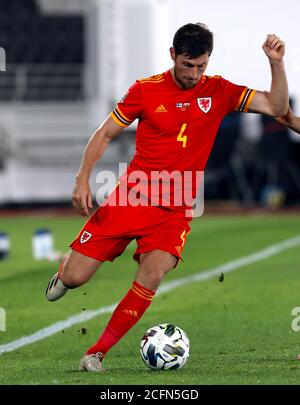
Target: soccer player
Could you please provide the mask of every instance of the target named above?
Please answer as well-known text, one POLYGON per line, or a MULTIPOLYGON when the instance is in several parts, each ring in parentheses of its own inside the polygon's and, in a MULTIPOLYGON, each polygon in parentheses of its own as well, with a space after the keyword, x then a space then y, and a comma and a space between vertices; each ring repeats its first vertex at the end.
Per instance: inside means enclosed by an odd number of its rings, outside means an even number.
MULTIPOLYGON (((68 289, 77 287, 87 282, 103 262, 112 261, 124 251, 129 242, 135 239, 138 246, 133 258, 138 261, 138 271, 130 289, 118 305, 98 341, 87 350, 80 363, 80 370, 105 372, 102 361, 107 352, 137 323, 151 303, 156 291, 165 275, 176 266, 181 256, 192 217, 189 210, 192 205, 190 198, 180 203, 182 180, 185 174, 203 171, 211 151, 220 124, 225 115, 234 110, 245 112, 255 112, 276 116, 286 116, 288 109, 288 88, 283 59, 285 48, 284 42, 272 33, 268 35, 263 45, 263 49, 270 63, 272 78, 271 91, 258 91, 232 83, 219 76, 208 77, 205 73, 213 48, 213 35, 204 24, 185 24, 175 34, 170 53, 174 65, 170 70, 135 82, 113 111, 96 131, 87 144, 77 176, 73 196, 73 205, 82 216, 88 216, 92 206, 92 197, 89 185, 90 174, 97 160, 102 156, 111 140, 117 136, 136 119, 138 119, 135 155, 125 175, 120 178, 119 184, 107 200, 89 219, 71 245, 71 251, 49 283, 46 293, 48 300, 55 301, 64 295, 68 289), (169 193, 160 188, 149 196, 159 181, 164 186, 164 176, 160 177, 162 172, 169 174, 175 172, 169 193), (140 172, 144 174, 140 185, 135 179, 140 172), (139 200, 139 204, 131 203, 133 194, 139 200), (138 187, 140 196, 134 193, 138 187), (124 204, 124 197, 128 198, 128 203, 124 204)), ((193 179, 185 184, 194 197, 198 182, 193 179)))
POLYGON ((281 117, 276 117, 276 120, 288 127, 299 134, 300 134, 300 117, 295 116, 294 112, 292 111, 291 107, 289 107, 288 112, 285 116, 281 117))

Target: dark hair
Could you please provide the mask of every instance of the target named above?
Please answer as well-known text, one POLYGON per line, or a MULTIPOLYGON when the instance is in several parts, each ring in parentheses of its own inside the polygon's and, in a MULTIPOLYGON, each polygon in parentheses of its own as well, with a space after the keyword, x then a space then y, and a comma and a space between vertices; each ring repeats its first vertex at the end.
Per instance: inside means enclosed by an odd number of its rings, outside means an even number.
POLYGON ((185 25, 178 29, 174 36, 173 43, 174 50, 176 55, 185 54, 191 58, 195 58, 200 56, 206 53, 210 56, 212 52, 213 48, 213 33, 208 29, 206 25, 199 23, 194 24, 190 23, 185 25))

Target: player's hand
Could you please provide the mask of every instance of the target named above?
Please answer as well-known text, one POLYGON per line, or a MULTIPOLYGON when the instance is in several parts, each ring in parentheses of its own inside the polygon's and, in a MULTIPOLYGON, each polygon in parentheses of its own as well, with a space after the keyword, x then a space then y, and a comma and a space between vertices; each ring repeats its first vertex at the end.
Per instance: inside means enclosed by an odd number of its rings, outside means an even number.
POLYGON ((90 212, 90 209, 94 208, 93 207, 92 200, 92 196, 90 188, 88 182, 78 180, 74 188, 72 196, 72 202, 74 207, 77 211, 82 217, 89 216, 90 212))
POLYGON ((269 34, 267 37, 265 42, 262 47, 267 57, 269 58, 270 62, 281 62, 285 53, 285 43, 278 37, 274 34, 269 34))

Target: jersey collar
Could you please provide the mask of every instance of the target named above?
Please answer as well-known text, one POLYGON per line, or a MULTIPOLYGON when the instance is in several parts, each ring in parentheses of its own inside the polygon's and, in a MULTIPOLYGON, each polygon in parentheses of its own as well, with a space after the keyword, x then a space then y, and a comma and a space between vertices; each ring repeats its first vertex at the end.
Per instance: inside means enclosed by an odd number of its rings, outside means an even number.
POLYGON ((199 81, 196 86, 190 89, 183 89, 176 84, 171 73, 171 69, 167 70, 169 71, 164 72, 164 76, 167 81, 172 87, 178 91, 182 91, 186 92, 191 91, 193 92, 199 90, 204 84, 207 80, 207 76, 203 75, 199 81))

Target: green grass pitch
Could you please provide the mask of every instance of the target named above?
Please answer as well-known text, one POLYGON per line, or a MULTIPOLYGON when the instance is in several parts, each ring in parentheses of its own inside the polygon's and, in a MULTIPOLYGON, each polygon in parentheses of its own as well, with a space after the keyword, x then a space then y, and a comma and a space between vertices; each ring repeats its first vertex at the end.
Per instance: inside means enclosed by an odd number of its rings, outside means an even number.
MULTIPOLYGON (((274 256, 226 274, 222 283, 217 276, 205 281, 185 285, 157 297, 142 319, 108 354, 104 364, 110 371, 105 374, 84 373, 77 371, 79 361, 83 353, 98 337, 109 319, 109 314, 102 315, 67 329, 43 340, 0 356, 0 384, 97 384, 101 385, 128 384, 181 384, 300 384, 300 362, 296 359, 300 349, 300 332, 292 332, 292 308, 300 306, 300 247, 295 247, 274 256), (140 357, 139 344, 144 331, 157 323, 176 323, 188 333, 191 345, 189 362, 182 370, 174 371, 156 372, 146 368, 140 357)), ((13 341, 75 314, 109 305, 119 301, 129 288, 136 270, 136 263, 131 259, 134 247, 130 245, 125 253, 113 263, 105 264, 88 284, 70 292, 61 300, 55 303, 48 303, 43 295, 49 278, 57 270, 57 264, 44 261, 33 261, 31 254, 31 237, 37 227, 47 227, 53 230, 57 250, 64 250, 82 226, 82 219, 73 217, 22 217, 18 218, 0 218, 0 230, 10 232, 12 246, 10 258, 0 263, 0 307, 6 308, 7 330, 0 333, 0 345, 13 341)), ((208 270, 220 265, 300 234, 300 221, 298 216, 269 215, 253 216, 239 216, 203 217, 194 221, 184 253, 184 263, 170 273, 165 281, 182 278, 197 272, 208 270)))

